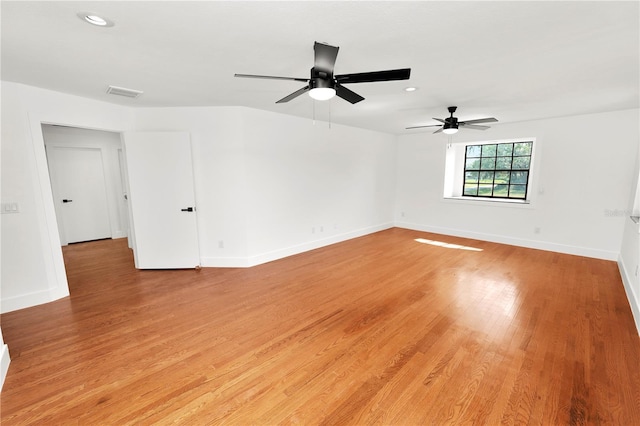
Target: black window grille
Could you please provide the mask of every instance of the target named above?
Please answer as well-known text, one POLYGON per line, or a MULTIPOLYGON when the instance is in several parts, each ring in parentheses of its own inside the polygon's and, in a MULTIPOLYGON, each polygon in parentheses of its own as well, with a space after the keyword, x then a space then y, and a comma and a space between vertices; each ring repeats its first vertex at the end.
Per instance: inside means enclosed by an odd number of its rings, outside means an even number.
POLYGON ((495 198, 516 199, 525 200, 527 197, 533 141, 522 142, 470 145, 466 145, 465 156, 463 190, 463 196, 474 197, 495 198))

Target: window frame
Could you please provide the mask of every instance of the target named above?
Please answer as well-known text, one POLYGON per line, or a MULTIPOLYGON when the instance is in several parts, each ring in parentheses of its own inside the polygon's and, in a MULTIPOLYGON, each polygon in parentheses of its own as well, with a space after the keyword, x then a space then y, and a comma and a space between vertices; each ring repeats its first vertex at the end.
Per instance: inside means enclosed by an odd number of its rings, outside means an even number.
POLYGON ((454 142, 450 139, 446 145, 444 170, 443 191, 442 202, 467 203, 471 205, 489 205, 519 208, 534 208, 535 194, 541 189, 536 189, 538 180, 538 163, 537 158, 541 148, 539 139, 530 135, 529 137, 517 137, 485 140, 469 139, 454 142), (508 143, 518 143, 520 142, 532 142, 532 148, 527 185, 526 198, 503 198, 479 196, 467 196, 463 195, 465 176, 465 167, 466 147, 470 145, 486 145, 508 143))
POLYGON ((529 196, 534 140, 519 140, 517 141, 495 141, 480 143, 468 143, 464 144, 464 158, 462 168, 462 183, 461 193, 462 197, 479 198, 493 200, 504 200, 527 201, 529 196), (499 173, 508 173, 507 195, 495 195, 496 181, 496 175, 499 173), (467 185, 471 185, 467 182, 467 173, 477 173, 477 178, 475 182, 476 194, 470 194, 466 192, 467 185), (527 168, 514 168, 514 158, 528 158, 528 164, 527 168), (528 154, 524 155, 516 155, 516 144, 529 144, 528 154), (510 168, 498 168, 498 158, 510 158, 510 168), (512 190, 516 185, 520 187, 524 186, 524 192, 523 196, 511 196, 512 190), (519 173, 526 173, 526 178, 523 183, 513 183, 514 175, 519 173), (499 146, 511 145, 510 155, 499 155, 499 146), (490 185, 491 189, 491 195, 480 194, 482 185, 490 185), (492 183, 483 182, 482 173, 492 173, 492 183), (475 160, 479 161, 478 168, 467 168, 468 160, 475 160), (478 156, 469 156, 470 147, 478 147, 480 152, 478 156), (485 147, 495 146, 493 155, 485 155, 485 147), (483 168, 486 158, 493 163, 493 167, 483 168))

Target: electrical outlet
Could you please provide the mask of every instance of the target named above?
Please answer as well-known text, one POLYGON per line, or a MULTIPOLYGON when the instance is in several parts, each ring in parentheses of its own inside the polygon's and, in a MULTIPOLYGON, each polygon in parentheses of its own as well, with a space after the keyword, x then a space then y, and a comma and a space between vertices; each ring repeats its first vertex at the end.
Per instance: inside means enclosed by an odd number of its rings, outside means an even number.
POLYGON ((539 227, 534 227, 534 234, 540 234, 541 230, 541 228, 539 227))
POLYGON ((223 240, 219 240, 218 245, 219 248, 222 249, 224 248, 224 242, 223 240))

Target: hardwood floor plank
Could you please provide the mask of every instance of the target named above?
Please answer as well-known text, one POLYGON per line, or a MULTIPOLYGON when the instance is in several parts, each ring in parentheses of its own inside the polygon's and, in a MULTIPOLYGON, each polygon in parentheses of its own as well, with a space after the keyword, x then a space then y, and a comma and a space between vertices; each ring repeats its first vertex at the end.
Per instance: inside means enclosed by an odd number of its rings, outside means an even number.
POLYGON ((59 301, 1 315, 2 329, 12 360, 1 398, 2 425, 82 424, 119 425, 160 424, 550 424, 640 424, 640 343, 616 263, 402 229, 392 229, 251 268, 204 268, 200 270, 136 271, 125 240, 111 240, 71 245, 63 248, 71 296, 59 301), (478 250, 455 249, 448 243, 478 250))

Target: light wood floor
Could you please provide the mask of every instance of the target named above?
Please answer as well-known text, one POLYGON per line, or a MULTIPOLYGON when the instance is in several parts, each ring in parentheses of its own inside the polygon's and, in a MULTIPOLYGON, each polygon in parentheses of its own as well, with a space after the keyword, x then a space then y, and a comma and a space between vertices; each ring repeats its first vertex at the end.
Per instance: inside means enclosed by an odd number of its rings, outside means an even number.
POLYGON ((202 424, 488 424, 581 424, 640 425, 640 342, 615 262, 611 262, 398 229, 393 229, 252 268, 167 271, 136 271, 125 240, 103 241, 68 246, 64 251, 72 297, 49 304, 2 315, 2 330, 13 359, 1 398, 2 425, 202 424), (476 251, 418 243, 416 237, 482 249, 476 251))

